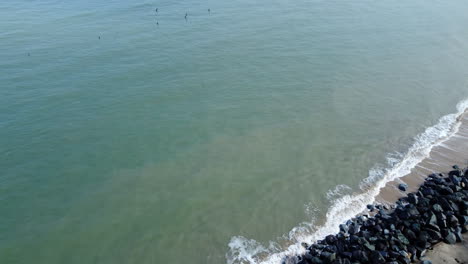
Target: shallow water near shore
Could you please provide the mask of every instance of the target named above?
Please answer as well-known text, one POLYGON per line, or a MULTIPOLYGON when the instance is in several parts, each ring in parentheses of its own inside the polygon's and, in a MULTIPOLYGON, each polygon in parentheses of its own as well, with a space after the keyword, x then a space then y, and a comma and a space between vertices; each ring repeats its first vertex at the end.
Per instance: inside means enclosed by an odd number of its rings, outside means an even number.
MULTIPOLYGON (((240 0, 226 2, 189 0, 184 2, 112 1, 104 3, 88 1, 8 1, 0 3, 0 44, 0 232, 0 263, 179 263, 186 259, 196 263, 273 263, 286 254, 293 253, 300 242, 316 238, 336 228, 329 216, 341 210, 347 197, 356 201, 335 221, 357 212, 361 205, 376 198, 372 191, 390 170, 399 178, 412 166, 399 171, 398 164, 415 165, 416 161, 404 163, 411 149, 423 161, 432 146, 453 133, 468 93, 467 83, 468 69, 468 4, 464 1, 295 1, 255 2, 240 0), (428 129, 433 127, 427 148, 414 148, 428 129)), ((468 158, 449 151, 456 146, 449 146, 430 157, 448 164, 468 158)))

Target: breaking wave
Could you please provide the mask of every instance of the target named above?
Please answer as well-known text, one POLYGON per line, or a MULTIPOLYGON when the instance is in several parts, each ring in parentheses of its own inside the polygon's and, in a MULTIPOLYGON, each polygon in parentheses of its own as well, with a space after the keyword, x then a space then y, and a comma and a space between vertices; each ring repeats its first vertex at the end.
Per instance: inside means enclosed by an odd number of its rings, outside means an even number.
MULTIPOLYGON (((429 156, 431 149, 445 141, 456 133, 461 123, 460 118, 468 107, 468 98, 456 104, 458 112, 441 117, 437 124, 428 128, 414 139, 414 143, 405 154, 392 154, 387 157, 387 168, 378 167, 372 168, 369 172, 369 176, 361 182, 360 186, 362 193, 349 195, 350 187, 343 185, 338 185, 334 190, 330 190, 327 194, 327 198, 333 201, 333 205, 327 210, 325 223, 320 226, 314 225, 314 218, 309 222, 301 223, 282 238, 289 242, 287 246, 280 246, 278 242, 271 242, 267 248, 254 240, 239 236, 232 237, 228 245, 230 249, 226 255, 227 264, 278 264, 287 256, 295 256, 304 253, 306 249, 300 244, 304 242, 310 244, 330 234, 339 232, 339 225, 366 209, 367 204, 373 203, 383 187, 389 182, 406 175, 419 163, 429 156)), ((309 204, 306 208, 307 214, 313 210, 309 204)))

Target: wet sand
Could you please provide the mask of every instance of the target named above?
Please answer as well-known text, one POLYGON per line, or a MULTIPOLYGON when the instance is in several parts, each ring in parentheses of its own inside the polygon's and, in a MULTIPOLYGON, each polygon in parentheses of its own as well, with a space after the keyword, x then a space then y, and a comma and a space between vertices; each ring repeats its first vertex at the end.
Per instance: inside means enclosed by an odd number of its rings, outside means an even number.
POLYGON ((388 183, 385 187, 381 189, 380 193, 376 200, 379 203, 394 203, 399 198, 406 194, 398 190, 397 186, 401 183, 405 183, 409 186, 407 192, 412 192, 416 191, 428 175, 435 172, 447 172, 452 170, 452 166, 456 164, 462 167, 468 166, 468 111, 467 111, 459 117, 461 123, 456 133, 451 137, 433 148, 428 157, 421 162, 407 175, 388 183))

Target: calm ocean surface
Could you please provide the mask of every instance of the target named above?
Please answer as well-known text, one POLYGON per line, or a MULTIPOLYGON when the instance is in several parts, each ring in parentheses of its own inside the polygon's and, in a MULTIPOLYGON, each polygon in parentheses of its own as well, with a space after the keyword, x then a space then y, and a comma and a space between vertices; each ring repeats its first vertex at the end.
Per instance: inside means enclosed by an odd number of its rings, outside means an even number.
POLYGON ((372 171, 388 167, 387 157, 401 158, 414 142, 414 138, 447 114, 457 112, 456 104, 468 97, 468 2, 464 0, 442 1, 361 0, 257 1, 240 0, 130 1, 41 1, 0 1, 0 263, 42 264, 125 263, 256 263, 284 250, 323 223, 328 209, 341 195, 361 192, 360 184, 372 171))

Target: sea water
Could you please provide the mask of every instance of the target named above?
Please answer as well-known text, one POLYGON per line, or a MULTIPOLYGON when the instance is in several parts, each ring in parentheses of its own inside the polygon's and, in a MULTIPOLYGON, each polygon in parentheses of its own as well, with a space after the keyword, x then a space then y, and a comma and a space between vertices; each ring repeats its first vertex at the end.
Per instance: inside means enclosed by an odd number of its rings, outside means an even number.
POLYGON ((308 242, 334 230, 336 223, 357 212, 365 203, 372 202, 383 180, 401 176, 443 138, 450 136, 456 127, 456 115, 464 110, 464 101, 468 96, 468 1, 335 0, 263 1, 198 1, 88 1, 5 1, 0 3, 0 263, 238 263, 274 263, 284 255, 297 252, 300 242, 308 242))

